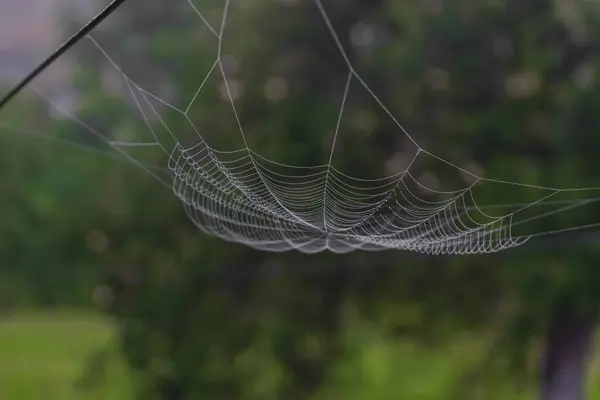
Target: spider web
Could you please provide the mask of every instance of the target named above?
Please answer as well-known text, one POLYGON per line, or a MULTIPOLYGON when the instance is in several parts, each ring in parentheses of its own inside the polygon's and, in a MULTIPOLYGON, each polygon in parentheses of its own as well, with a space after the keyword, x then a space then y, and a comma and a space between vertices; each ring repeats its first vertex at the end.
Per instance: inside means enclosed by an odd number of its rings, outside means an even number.
MULTIPOLYGON (((314 165, 290 165, 255 149, 262 147, 246 128, 238 103, 240 83, 231 77, 232 61, 225 49, 225 38, 232 23, 234 2, 229 0, 220 1, 216 17, 191 0, 179 0, 168 8, 185 11, 172 17, 190 23, 200 32, 202 57, 197 66, 199 83, 187 93, 174 93, 168 86, 160 86, 162 70, 145 75, 147 66, 131 63, 140 47, 134 40, 124 53, 114 44, 105 44, 94 31, 83 40, 75 54, 88 54, 106 66, 102 76, 112 88, 112 98, 120 98, 131 110, 127 127, 106 126, 107 116, 100 124, 85 116, 86 107, 67 108, 34 83, 30 89, 47 102, 56 115, 69 120, 169 188, 180 199, 189 218, 199 229, 207 234, 262 250, 279 252, 297 250, 306 253, 396 249, 431 254, 473 254, 497 252, 522 245, 533 237, 595 227, 597 222, 555 229, 540 229, 534 232, 517 231, 535 221, 565 213, 597 201, 600 197, 586 196, 600 190, 594 187, 570 189, 539 186, 488 178, 468 170, 429 151, 409 134, 354 66, 322 0, 313 0, 318 22, 324 24, 345 73, 330 121, 329 145, 323 155, 327 163, 314 165), (372 104, 395 128, 406 144, 405 160, 399 168, 383 177, 357 177, 335 166, 335 156, 353 115, 348 115, 349 102, 355 104, 357 97, 372 104), (210 95, 219 90, 230 117, 215 128, 203 123, 204 104, 217 101, 210 95), (515 192, 515 204, 484 204, 479 200, 484 186, 487 192, 515 192), (441 170, 453 178, 438 180, 429 172, 441 170), (442 189, 450 181, 454 188, 442 189)), ((108 19, 105 24, 108 30, 115 21, 108 19)), ((243 1, 237 14, 244 16, 243 1)), ((270 85, 282 91, 281 82, 270 85)))

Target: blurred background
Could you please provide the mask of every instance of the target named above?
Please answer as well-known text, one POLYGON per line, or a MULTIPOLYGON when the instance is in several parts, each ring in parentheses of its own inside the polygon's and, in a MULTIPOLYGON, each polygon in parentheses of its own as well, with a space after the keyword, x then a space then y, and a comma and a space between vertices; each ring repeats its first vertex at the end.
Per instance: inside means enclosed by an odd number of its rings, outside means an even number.
MULTIPOLYGON (((214 35, 223 20, 224 1, 129 0, 85 39, 64 55, 0 113, 0 399, 14 399, 531 399, 551 376, 547 370, 569 358, 584 359, 585 390, 591 399, 600 399, 600 355, 594 354, 594 329, 600 297, 600 258, 595 231, 541 238, 519 249, 488 256, 425 256, 402 251, 335 254, 266 253, 207 236, 190 223, 178 199, 147 172, 166 163, 164 154, 137 147, 123 151, 149 168, 142 170, 91 133, 95 130, 110 140, 144 141, 145 127, 136 115, 122 74, 116 73, 114 62, 141 87, 184 110, 215 61, 218 47, 214 35), (559 362, 543 356, 555 347, 559 362)), ((599 135, 600 3, 594 0, 430 0, 415 2, 384 0, 322 0, 328 16, 354 67, 402 125, 427 149, 476 174, 534 185, 558 187, 600 187, 599 135)), ((299 166, 326 163, 348 69, 315 2, 307 0, 232 1, 220 58, 251 148, 275 161, 299 166)), ((55 48, 106 5, 107 0, 0 0, 0 96, 30 71, 55 48)), ((384 177, 403 167, 416 148, 372 98, 358 90, 349 102, 334 159, 336 168, 358 178, 384 177)), ((218 74, 198 94, 188 114, 210 144, 223 151, 239 148, 242 140, 218 74)), ((594 205, 526 226, 533 232, 598 222, 600 211, 594 205)), ((480 193, 492 203, 507 204, 529 196, 511 187, 480 193)), ((460 188, 459 179, 431 166, 424 178, 432 185, 460 188)), ((163 107, 165 122, 186 141, 192 140, 182 121, 163 107)))

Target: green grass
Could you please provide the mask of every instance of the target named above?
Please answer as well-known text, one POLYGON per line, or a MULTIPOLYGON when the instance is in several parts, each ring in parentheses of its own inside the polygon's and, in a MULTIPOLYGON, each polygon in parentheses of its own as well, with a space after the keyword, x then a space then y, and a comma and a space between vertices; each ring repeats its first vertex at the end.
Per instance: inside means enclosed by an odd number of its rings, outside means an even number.
MULTIPOLYGON (((130 373, 115 349, 115 327, 110 319, 87 312, 53 311, 21 312, 0 316, 0 400, 106 400, 128 400, 133 398, 130 373), (92 385, 82 385, 90 375, 90 360, 103 353, 106 357, 96 357, 99 372, 106 366, 104 379, 91 380, 92 385)), ((357 329, 351 329, 350 345, 358 350, 332 370, 328 380, 314 400, 378 398, 382 400, 402 398, 419 399, 433 399, 446 398, 449 390, 465 367, 477 360, 477 354, 486 354, 485 341, 466 337, 453 342, 452 346, 436 349, 428 349, 403 341, 390 341, 369 331, 357 329)), ((489 377, 494 389, 488 388, 484 397, 492 400, 509 398, 517 400, 535 398, 535 383, 526 392, 516 393, 509 380, 489 377)), ((589 372, 589 400, 600 400, 600 339, 589 372)), ((266 362, 265 358, 254 355, 257 370, 264 369, 266 362)))
POLYGON ((99 399, 123 400, 132 398, 128 372, 124 362, 118 356, 114 346, 114 326, 110 320, 94 314, 62 311, 43 312, 21 312, 14 314, 0 316, 0 399, 86 400, 99 399), (105 380, 90 380, 91 384, 85 385, 90 357, 102 350, 107 350, 106 375, 105 380))

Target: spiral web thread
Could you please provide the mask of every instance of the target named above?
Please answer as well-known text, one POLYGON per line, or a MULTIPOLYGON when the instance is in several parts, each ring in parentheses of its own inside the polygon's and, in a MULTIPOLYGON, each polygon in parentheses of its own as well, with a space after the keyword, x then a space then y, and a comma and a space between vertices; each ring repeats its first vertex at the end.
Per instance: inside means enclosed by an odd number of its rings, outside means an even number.
POLYGON ((468 254, 491 253, 515 247, 527 242, 531 237, 560 231, 544 232, 523 236, 513 234, 513 226, 590 203, 598 198, 568 202, 557 209, 515 222, 515 215, 533 207, 546 204, 557 194, 573 191, 591 191, 599 188, 560 189, 496 180, 477 176, 422 148, 402 126, 356 71, 348 57, 321 1, 313 0, 347 66, 348 75, 341 101, 328 163, 311 168, 281 164, 263 157, 249 147, 226 74, 221 55, 223 33, 227 24, 230 0, 225 1, 220 28, 211 25, 191 0, 187 0, 190 10, 214 36, 217 55, 206 77, 185 109, 179 108, 143 88, 127 76, 106 50, 91 36, 86 37, 106 58, 123 78, 139 112, 154 140, 144 142, 112 141, 72 113, 66 112, 48 97, 37 92, 59 111, 96 136, 106 141, 113 149, 169 187, 180 198, 191 221, 207 234, 262 250, 280 252, 292 250, 313 253, 327 250, 339 253, 361 250, 401 249, 430 254, 468 254), (370 180, 354 178, 345 174, 331 164, 349 91, 352 85, 362 86, 416 148, 408 167, 392 176, 370 180), (209 146, 189 116, 189 112, 208 79, 215 74, 220 75, 225 85, 227 96, 245 147, 232 151, 221 151, 209 146), (494 217, 477 204, 473 189, 484 182, 533 188, 543 193, 538 200, 518 205, 508 213, 494 217), (413 165, 421 158, 434 159, 472 178, 472 183, 460 190, 445 193, 425 186, 413 175, 413 165), (168 156, 169 181, 124 151, 133 147, 158 147, 168 156), (185 146, 167 124, 156 106, 157 102, 183 117, 198 136, 194 144, 185 146), (175 145, 170 145, 159 138, 151 121, 156 121, 174 140, 175 145))

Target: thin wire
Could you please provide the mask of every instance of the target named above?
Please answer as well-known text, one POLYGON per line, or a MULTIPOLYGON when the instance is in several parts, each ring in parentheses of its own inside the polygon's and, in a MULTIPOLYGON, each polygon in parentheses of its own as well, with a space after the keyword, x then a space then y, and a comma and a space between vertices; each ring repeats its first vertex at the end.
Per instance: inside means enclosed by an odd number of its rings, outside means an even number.
POLYGON ((86 36, 89 33, 128 0, 114 0, 78 31, 52 53, 4 96, 0 101, 0 111, 33 80, 38 76, 60 57, 86 36))

